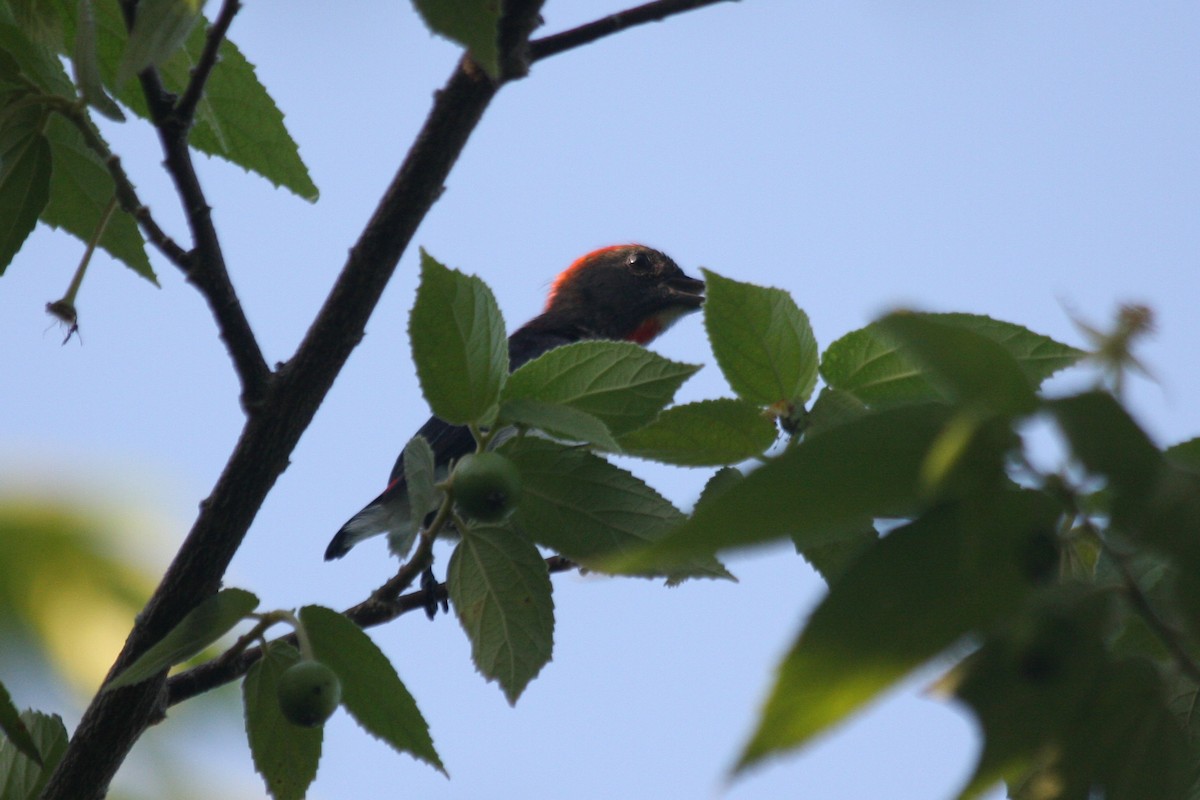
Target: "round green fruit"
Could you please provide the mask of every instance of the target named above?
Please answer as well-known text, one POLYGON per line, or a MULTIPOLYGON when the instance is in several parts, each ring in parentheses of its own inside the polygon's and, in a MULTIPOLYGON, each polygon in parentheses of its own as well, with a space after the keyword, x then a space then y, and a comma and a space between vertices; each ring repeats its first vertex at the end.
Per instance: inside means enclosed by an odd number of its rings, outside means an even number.
POLYGON ((518 504, 522 485, 517 469, 510 460, 497 453, 488 451, 466 456, 456 465, 452 478, 454 498, 459 510, 468 517, 483 522, 496 522, 508 515, 518 504))
POLYGON ((294 724, 306 727, 315 727, 321 725, 331 716, 338 706, 341 698, 341 684, 335 673, 325 664, 311 660, 303 660, 292 665, 281 674, 277 686, 277 695, 281 711, 284 717, 294 724))

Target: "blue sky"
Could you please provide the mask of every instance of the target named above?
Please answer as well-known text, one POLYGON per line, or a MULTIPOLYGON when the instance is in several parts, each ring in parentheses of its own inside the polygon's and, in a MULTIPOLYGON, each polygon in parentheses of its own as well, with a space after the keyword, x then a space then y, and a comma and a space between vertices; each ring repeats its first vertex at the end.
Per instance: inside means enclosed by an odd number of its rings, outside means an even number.
MULTIPOLYGON (((1134 380, 1129 401, 1149 432, 1164 445, 1200 434, 1200 374, 1195 365, 1200 255, 1200 6, 1190 2, 927 2, 745 0, 649 25, 539 63, 527 80, 505 88, 487 112, 345 369, 265 505, 228 578, 259 593, 267 607, 353 604, 394 569, 380 542, 365 543, 341 563, 320 560, 330 534, 383 486, 397 450, 428 414, 416 385, 405 333, 416 280, 417 246, 491 283, 511 329, 539 311, 550 279, 578 255, 605 244, 637 240, 663 249, 684 266, 787 289, 809 314, 821 346, 896 306, 990 314, 1071 343, 1084 344, 1063 309, 1106 325, 1120 302, 1145 302, 1155 310, 1158 332, 1140 351, 1158 381, 1134 380)), ((557 624, 555 657, 513 709, 472 670, 466 640, 454 620, 407 617, 374 633, 419 702, 453 780, 389 751, 340 715, 327 728, 325 761, 310 797, 706 797, 933 798, 951 796, 972 766, 978 744, 968 715, 921 694, 932 669, 831 737, 725 787, 723 775, 751 727, 776 661, 823 590, 818 577, 788 550, 767 550, 731 557, 740 584, 692 583, 670 591, 652 583, 566 575, 555 578, 557 624)), ((159 259, 160 290, 99 255, 79 296, 83 343, 63 346, 41 309, 63 293, 79 253, 78 243, 44 230, 28 242, 0 284, 0 338, 9 390, 0 394, 0 479, 63 494, 103 492, 159 521, 162 557, 182 538, 235 440, 241 421, 232 371, 200 297, 159 259)), ((332 14, 327 2, 248 3, 230 32, 278 102, 323 195, 311 206, 223 163, 198 159, 234 282, 270 362, 290 356, 456 58, 454 47, 427 34, 406 3, 362 2, 332 14)), ((130 125, 105 129, 161 223, 186 240, 152 137, 130 125)), ((708 365, 681 391, 680 400, 727 395, 697 318, 689 318, 654 346, 667 356, 708 365)), ((227 785, 259 793, 244 743, 204 751, 227 785)), ((695 500, 705 472, 631 466, 682 507, 695 500)), ((620 8, 608 2, 550 0, 543 33, 561 30, 620 8)), ((1051 390, 1080 385, 1068 375, 1051 390)))

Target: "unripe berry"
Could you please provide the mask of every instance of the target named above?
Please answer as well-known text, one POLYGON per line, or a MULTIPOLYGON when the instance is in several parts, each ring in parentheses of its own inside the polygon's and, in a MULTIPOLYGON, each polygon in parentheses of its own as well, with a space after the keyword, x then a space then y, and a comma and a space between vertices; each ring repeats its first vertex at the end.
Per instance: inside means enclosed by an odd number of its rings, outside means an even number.
POLYGON ((470 518, 485 522, 499 521, 509 514, 519 502, 521 487, 518 471, 509 459, 495 452, 488 451, 467 456, 458 462, 451 479, 455 501, 462 513, 470 518))
POLYGON ((287 668, 280 676, 277 686, 277 696, 283 716, 294 724, 306 727, 315 727, 323 724, 335 711, 341 699, 340 681, 332 669, 320 662, 311 660, 302 660, 287 668))

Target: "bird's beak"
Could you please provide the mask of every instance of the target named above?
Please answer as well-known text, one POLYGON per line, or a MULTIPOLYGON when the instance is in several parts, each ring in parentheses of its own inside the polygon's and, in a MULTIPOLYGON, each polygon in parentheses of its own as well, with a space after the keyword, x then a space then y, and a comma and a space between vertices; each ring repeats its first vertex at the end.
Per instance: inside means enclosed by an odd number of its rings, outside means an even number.
POLYGON ((681 273, 680 275, 665 282, 672 303, 694 309, 700 307, 704 301, 704 282, 681 273))

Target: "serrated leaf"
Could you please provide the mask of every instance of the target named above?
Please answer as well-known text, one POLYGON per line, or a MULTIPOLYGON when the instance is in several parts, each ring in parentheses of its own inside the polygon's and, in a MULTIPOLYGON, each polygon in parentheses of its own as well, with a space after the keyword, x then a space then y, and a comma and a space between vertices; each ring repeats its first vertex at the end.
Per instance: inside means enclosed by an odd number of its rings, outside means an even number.
MULTIPOLYGON (((57 116, 52 118, 46 129, 52 152, 54 167, 50 185, 49 201, 41 215, 42 221, 55 228, 61 228, 86 243, 92 238, 114 195, 115 188, 112 178, 97 156, 87 147, 78 131, 69 122, 57 116)), ((131 215, 118 208, 113 211, 99 243, 99 247, 157 286, 158 282, 145 251, 143 238, 136 222, 131 215)))
POLYGON ((518 398, 504 401, 501 405, 497 423, 523 426, 539 430, 551 436, 562 440, 595 445, 611 452, 620 452, 620 447, 602 420, 593 415, 572 406, 541 402, 530 398, 518 398))
POLYGON ((429 443, 423 436, 417 435, 412 438, 405 447, 402 454, 404 475, 410 504, 413 529, 418 530, 423 526, 426 515, 437 508, 441 501, 441 492, 435 487, 436 475, 435 456, 429 443))
POLYGON ((831 541, 865 517, 904 517, 914 513, 929 499, 920 474, 931 447, 951 417, 948 409, 939 404, 900 407, 871 413, 813 435, 745 477, 740 483, 698 508, 690 519, 643 552, 630 557, 628 567, 651 566, 660 558, 713 553, 723 549, 757 544, 790 535, 801 550, 831 541))
POLYGON ((0 51, 4 51, 9 57, 9 68, 12 62, 17 63, 24 78, 34 84, 45 94, 58 96, 73 100, 75 96, 74 88, 55 52, 40 42, 32 40, 25 35, 26 31, 12 24, 0 23, 0 51))
POLYGON ((39 215, 48 202, 52 163, 50 145, 35 126, 22 124, 30 118, 22 113, 20 121, 10 116, 0 131, 0 274, 1 276, 35 226, 39 215))
MULTIPOLYGON (((217 64, 210 76, 189 135, 189 144, 204 153, 222 158, 258 174, 308 200, 316 200, 318 191, 299 155, 297 145, 285 128, 283 115, 256 75, 255 69, 231 40, 225 38, 220 46, 217 64)), ((121 102, 142 118, 148 118, 148 111, 138 81, 115 84, 116 73, 128 36, 118 4, 113 0, 97 0, 95 6, 101 74, 121 102)), ((205 44, 207 25, 196 25, 183 47, 158 67, 165 89, 179 95, 184 91, 205 44)))
POLYGON ((721 467, 708 480, 702 490, 693 510, 714 501, 720 495, 740 482, 744 476, 740 470, 732 467, 721 467))
POLYGON ((855 712, 880 693, 972 631, 989 624, 996 616, 1015 607, 1032 587, 1024 560, 1028 541, 1052 525, 1056 510, 1053 503, 1033 493, 1008 493, 971 507, 946 505, 891 533, 851 564, 810 617, 803 632, 782 662, 757 729, 738 760, 738 771, 779 752, 801 746, 855 712))
POLYGON ((37 751, 41 754, 42 764, 38 764, 16 748, 9 739, 0 739, 0 798, 7 800, 33 800, 38 797, 66 749, 68 736, 61 718, 56 714, 51 715, 28 710, 20 713, 20 721, 29 732, 37 751))
MULTIPOLYGON (((258 78, 254 67, 231 40, 221 42, 218 64, 209 79, 196 122, 189 136, 189 144, 200 151, 221 157, 259 175, 309 201, 318 200, 319 192, 300 156, 298 146, 286 128, 283 114, 258 78)), ((186 47, 168 67, 183 86, 202 49, 205 37, 199 26, 189 39, 186 47)))
MULTIPOLYGON (((661 538, 684 518, 681 512, 649 486, 630 473, 581 448, 566 446, 532 436, 506 443, 500 450, 517 466, 522 482, 522 497, 513 520, 535 542, 545 546, 590 569, 611 571, 611 561, 661 538)), ((711 556, 680 560, 634 573, 646 575, 728 577, 728 573, 711 556)))
POLYGON ((1036 405, 1034 387, 1015 359, 999 344, 985 336, 965 328, 944 322, 935 316, 904 312, 887 315, 877 323, 891 338, 900 344, 905 354, 921 367, 930 380, 944 393, 956 402, 1003 415, 1028 414, 1036 405))
POLYGON ((243 683, 243 693, 246 732, 255 769, 263 778, 273 800, 302 800, 317 773, 323 742, 323 727, 302 727, 289 722, 282 714, 277 693, 279 678, 286 669, 300 660, 300 654, 294 647, 282 642, 271 642, 262 657, 249 668, 243 683))
MULTIPOLYGON (((924 371, 904 354, 877 322, 844 336, 831 344, 822 357, 820 372, 829 386, 850 393, 869 405, 880 407, 938 398, 943 395, 928 379, 924 371)), ((1082 351, 1031 331, 1021 326, 973 314, 951 313, 947 314, 921 314, 925 319, 953 326, 979 334, 999 344, 1014 358, 1035 388, 1056 372, 1077 362, 1086 354, 1082 351)))
POLYGON ((527 685, 550 660, 553 646, 554 614, 551 584, 544 559, 534 545, 514 530, 504 527, 480 526, 463 531, 463 537, 451 556, 447 572, 448 591, 460 623, 471 641, 473 662, 486 679, 498 681, 510 704, 514 704, 527 685))
POLYGON ((414 0, 414 6, 430 30, 462 45, 468 49, 474 59, 494 79, 499 78, 499 61, 498 26, 501 8, 500 0, 414 0))
POLYGON ((103 687, 103 691, 110 691, 146 680, 174 665, 193 657, 218 640, 258 606, 259 600, 254 594, 241 589, 227 588, 204 600, 189 612, 175 627, 112 680, 103 687))
POLYGON ((434 748, 428 727, 413 698, 401 681, 393 665, 366 633, 344 616, 328 608, 310 605, 301 609, 300 616, 311 642, 315 658, 328 666, 336 673, 342 684, 342 704, 364 730, 384 741, 400 752, 408 753, 445 773, 442 763, 434 748))
POLYGON ((686 466, 721 466, 737 463, 762 454, 773 444, 777 436, 777 429, 773 420, 765 416, 758 406, 746 400, 723 398, 695 402, 666 409, 650 424, 625 434, 620 439, 621 448, 627 454, 665 463, 686 466))
POLYGON ((97 50, 97 37, 95 17, 93 10, 93 0, 79 0, 76 9, 76 30, 71 59, 76 82, 84 99, 100 113, 114 121, 124 121, 124 114, 118 106, 107 93, 102 83, 97 50))
POLYGON ((845 574, 852 563, 878 541, 879 535, 870 517, 865 517, 860 520, 847 523, 842 532, 822 543, 805 547, 797 546, 797 550, 817 571, 829 586, 845 574))
POLYGON ((815 385, 818 363, 816 342, 807 316, 786 291, 734 281, 704 269, 705 290, 704 321, 714 355, 729 384, 740 397, 760 405, 802 404, 808 400, 815 385))
POLYGON ((435 415, 450 424, 463 425, 471 423, 488 424, 496 413, 501 390, 508 372, 508 353, 503 318, 491 291, 482 280, 442 265, 422 249, 421 254, 421 277, 409 322, 409 333, 413 356, 423 393, 435 415))
POLYGON ((0 682, 0 729, 4 734, 8 742, 25 756, 41 767, 43 763, 41 756, 31 735, 14 704, 6 687, 0 682))
POLYGON ((672 361, 631 342, 584 341, 555 348, 523 365, 511 374, 502 394, 502 402, 524 399, 572 407, 598 417, 616 437, 647 424, 670 402, 683 382, 698 370, 698 366, 672 361))
POLYGON ((821 389, 808 414, 806 434, 814 435, 824 430, 868 413, 868 409, 863 402, 850 393, 826 386, 821 389))
POLYGON ((116 76, 117 85, 123 84, 135 75, 152 66, 156 66, 174 54, 184 43, 201 17, 200 12, 204 0, 140 0, 133 27, 129 35, 116 76))

